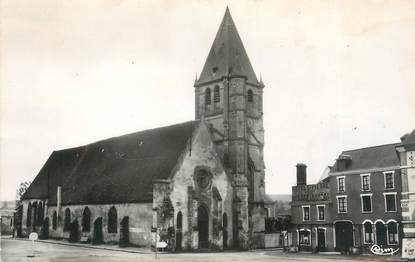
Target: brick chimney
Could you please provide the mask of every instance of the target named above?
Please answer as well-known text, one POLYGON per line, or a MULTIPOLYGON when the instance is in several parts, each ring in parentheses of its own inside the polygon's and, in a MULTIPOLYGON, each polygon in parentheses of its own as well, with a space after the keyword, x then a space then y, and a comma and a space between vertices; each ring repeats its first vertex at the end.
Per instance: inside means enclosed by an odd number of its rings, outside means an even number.
POLYGON ((306 168, 307 168, 306 164, 300 163, 296 165, 297 171, 297 186, 302 185, 306 185, 307 183, 307 179, 306 168))

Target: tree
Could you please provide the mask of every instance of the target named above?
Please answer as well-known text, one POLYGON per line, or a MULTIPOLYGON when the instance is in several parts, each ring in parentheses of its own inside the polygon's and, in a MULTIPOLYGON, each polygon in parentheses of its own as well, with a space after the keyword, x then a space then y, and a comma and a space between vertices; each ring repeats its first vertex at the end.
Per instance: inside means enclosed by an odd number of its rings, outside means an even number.
POLYGON ((21 196, 22 197, 29 187, 31 183, 31 181, 23 181, 25 182, 21 182, 19 188, 17 190, 17 200, 20 205, 21 196))

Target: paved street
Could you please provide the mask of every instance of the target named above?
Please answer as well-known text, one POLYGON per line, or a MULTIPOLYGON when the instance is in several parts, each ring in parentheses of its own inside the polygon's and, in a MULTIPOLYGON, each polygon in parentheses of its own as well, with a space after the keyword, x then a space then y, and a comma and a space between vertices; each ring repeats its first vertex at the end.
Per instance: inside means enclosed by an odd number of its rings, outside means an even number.
MULTIPOLYGON (((30 258, 27 256, 32 254, 32 244, 30 241, 10 239, 1 239, 1 261, 95 261, 99 262, 110 261, 155 261, 154 254, 141 254, 90 248, 80 247, 40 242, 35 242, 35 258, 30 258)), ((336 255, 291 254, 286 254, 278 251, 262 251, 240 252, 201 253, 163 254, 159 255, 158 261, 182 261, 186 262, 197 261, 232 261, 236 262, 243 261, 255 261, 259 262, 276 261, 353 261, 386 261, 386 257, 363 256, 355 257, 343 257, 336 255)))

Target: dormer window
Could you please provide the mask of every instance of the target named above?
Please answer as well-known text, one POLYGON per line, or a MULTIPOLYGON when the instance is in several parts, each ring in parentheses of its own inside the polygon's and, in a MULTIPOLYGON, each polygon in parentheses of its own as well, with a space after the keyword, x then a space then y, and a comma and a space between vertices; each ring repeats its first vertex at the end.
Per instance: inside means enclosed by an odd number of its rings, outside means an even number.
POLYGON ((211 89, 209 88, 208 87, 205 91, 205 104, 207 105, 211 104, 211 89))
POLYGON ((250 88, 247 93, 247 101, 249 102, 253 102, 253 92, 250 88))
POLYGON ((213 74, 214 74, 218 71, 218 67, 213 67, 212 70, 213 74))
POLYGON ((216 103, 220 102, 220 89, 218 85, 216 85, 214 89, 214 102, 216 103))

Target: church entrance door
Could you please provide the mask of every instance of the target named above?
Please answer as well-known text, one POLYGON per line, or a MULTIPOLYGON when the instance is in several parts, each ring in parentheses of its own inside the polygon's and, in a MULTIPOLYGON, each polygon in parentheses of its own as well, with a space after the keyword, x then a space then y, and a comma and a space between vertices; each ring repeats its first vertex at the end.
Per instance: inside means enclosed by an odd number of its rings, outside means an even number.
POLYGON ((124 216, 120 223, 120 235, 119 246, 121 247, 125 247, 129 246, 129 218, 128 216, 124 216))
POLYGON ((198 222, 199 242, 199 248, 208 248, 209 246, 209 215, 205 206, 201 205, 198 209, 198 222))
POLYGON ((92 243, 95 244, 101 244, 103 242, 102 225, 102 217, 98 217, 94 222, 94 227, 93 238, 92 243))

